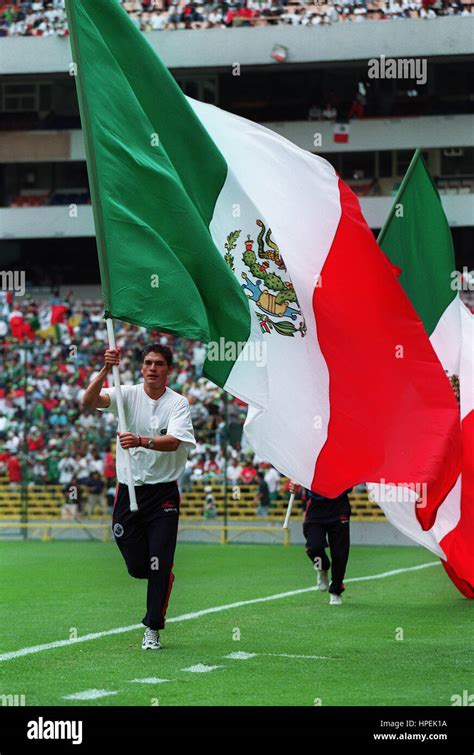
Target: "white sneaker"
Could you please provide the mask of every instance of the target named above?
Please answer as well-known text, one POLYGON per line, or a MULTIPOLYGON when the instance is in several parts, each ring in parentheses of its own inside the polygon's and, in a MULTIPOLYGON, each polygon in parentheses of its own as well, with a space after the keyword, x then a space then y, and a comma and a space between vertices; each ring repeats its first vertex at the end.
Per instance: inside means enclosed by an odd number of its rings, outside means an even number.
POLYGON ((317 570, 317 588, 321 591, 327 591, 329 586, 328 571, 322 570, 317 570))
POLYGON ((151 649, 153 650, 161 648, 160 638, 158 630, 154 630, 146 626, 142 643, 142 649, 151 649))
POLYGON ((330 597, 329 602, 330 605, 341 605, 343 601, 342 600, 342 596, 337 594, 330 593, 330 597))

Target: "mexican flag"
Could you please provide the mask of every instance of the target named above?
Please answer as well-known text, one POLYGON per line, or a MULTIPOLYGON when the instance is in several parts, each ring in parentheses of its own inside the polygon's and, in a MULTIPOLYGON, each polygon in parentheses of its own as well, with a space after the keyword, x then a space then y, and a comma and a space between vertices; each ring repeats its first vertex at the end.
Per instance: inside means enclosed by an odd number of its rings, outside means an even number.
POLYGON ((357 199, 326 161, 299 148, 268 129, 217 108, 185 97, 167 70, 116 0, 75 0, 67 4, 92 196, 106 315, 151 328, 206 342, 208 348, 204 374, 249 405, 246 433, 258 455, 301 484, 332 498, 359 481, 387 479, 396 485, 405 480, 427 484, 427 522, 458 477, 460 435, 457 402, 420 321, 361 214, 357 199))
POLYGON ((426 531, 421 530, 414 506, 401 505, 389 487, 372 486, 371 494, 380 504, 387 516, 397 528, 438 555, 452 580, 464 595, 474 598, 474 317, 461 300, 459 294, 461 275, 456 272, 451 233, 437 190, 431 178, 420 150, 417 149, 378 241, 393 263, 401 269, 400 281, 417 311, 460 404, 460 416, 463 446, 462 457, 462 470, 455 485, 439 508, 433 526, 426 531))
POLYGON ((61 325, 65 323, 69 327, 67 320, 68 307, 64 304, 56 301, 54 303, 46 304, 40 309, 39 318, 39 328, 38 332, 41 337, 46 338, 54 338, 57 343, 61 340, 61 325))
POLYGON ((333 141, 337 143, 349 143, 350 128, 349 124, 336 123, 333 130, 333 141))

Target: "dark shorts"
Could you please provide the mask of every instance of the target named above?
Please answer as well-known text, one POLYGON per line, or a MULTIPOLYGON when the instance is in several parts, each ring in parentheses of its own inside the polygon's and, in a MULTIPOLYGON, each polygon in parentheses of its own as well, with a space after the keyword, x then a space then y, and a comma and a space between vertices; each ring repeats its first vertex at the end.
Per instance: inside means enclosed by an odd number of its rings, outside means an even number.
POLYGON ((166 611, 174 577, 172 570, 178 529, 180 496, 176 481, 135 487, 138 511, 130 511, 128 486, 120 483, 117 490, 112 519, 112 528, 116 543, 121 552, 130 575, 136 579, 148 579, 147 600, 147 612, 141 622, 153 629, 164 628, 166 611))

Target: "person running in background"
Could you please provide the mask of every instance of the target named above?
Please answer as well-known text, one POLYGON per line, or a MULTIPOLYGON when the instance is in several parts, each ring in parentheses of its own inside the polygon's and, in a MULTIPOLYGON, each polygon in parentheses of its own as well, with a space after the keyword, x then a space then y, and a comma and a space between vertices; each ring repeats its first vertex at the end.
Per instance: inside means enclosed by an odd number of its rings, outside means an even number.
MULTIPOLYGON (((348 494, 350 490, 344 492, 336 498, 329 499, 306 489, 306 507, 303 525, 303 532, 306 542, 306 551, 317 572, 317 585, 320 591, 329 590, 330 600, 330 605, 342 605, 342 593, 345 589, 343 581, 348 560, 350 545, 350 522, 351 510, 348 494), (326 552, 328 545, 331 557, 331 561, 326 552), (331 568, 331 580, 329 583, 329 572, 331 568)), ((290 493, 298 493, 299 487, 294 481, 290 481, 289 487, 290 493)))

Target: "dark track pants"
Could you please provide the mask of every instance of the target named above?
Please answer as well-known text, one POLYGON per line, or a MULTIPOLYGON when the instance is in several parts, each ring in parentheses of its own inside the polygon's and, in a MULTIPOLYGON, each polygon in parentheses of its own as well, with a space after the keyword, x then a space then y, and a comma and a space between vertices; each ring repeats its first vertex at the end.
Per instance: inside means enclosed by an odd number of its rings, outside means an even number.
POLYGON ((329 545, 332 562, 331 581, 328 592, 335 594, 340 594, 345 590, 343 581, 349 555, 350 542, 349 521, 347 517, 344 522, 336 520, 329 523, 313 522, 304 522, 303 527, 303 533, 306 540, 306 551, 311 561, 319 557, 322 570, 327 571, 331 568, 331 562, 326 553, 325 548, 329 545))
POLYGON ((172 570, 177 537, 180 496, 176 482, 135 486, 138 509, 135 513, 130 511, 128 487, 122 483, 118 485, 112 520, 112 527, 116 542, 126 563, 129 574, 136 579, 148 579, 147 600, 147 611, 142 621, 144 625, 154 629, 162 629, 165 625, 165 617, 174 577, 172 570))

